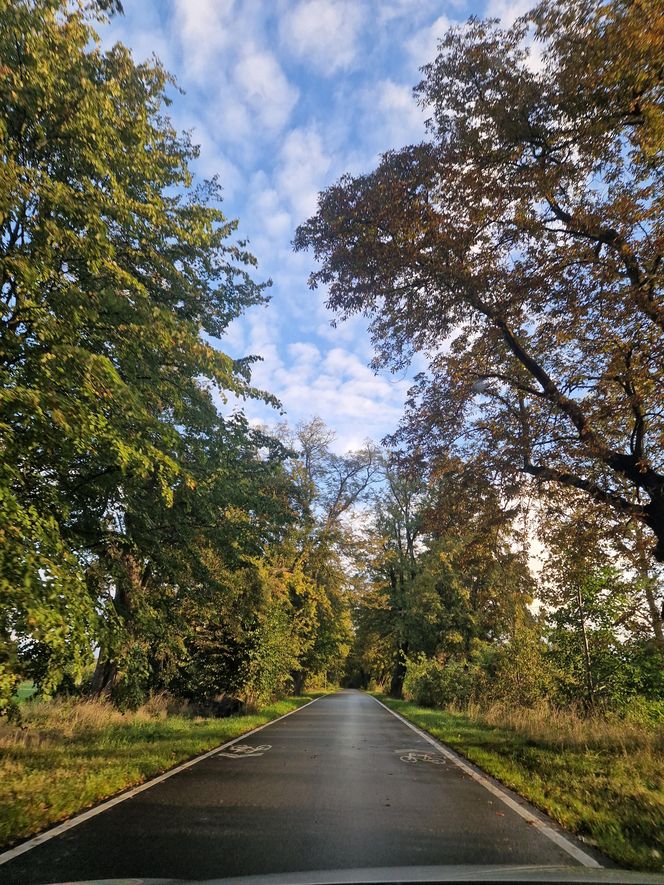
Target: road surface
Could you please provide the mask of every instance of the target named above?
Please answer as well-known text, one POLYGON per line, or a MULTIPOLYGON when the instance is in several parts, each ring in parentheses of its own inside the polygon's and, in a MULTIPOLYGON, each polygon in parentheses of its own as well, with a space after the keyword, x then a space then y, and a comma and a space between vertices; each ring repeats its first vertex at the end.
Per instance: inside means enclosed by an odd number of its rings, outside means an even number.
POLYGON ((295 713, 30 850, 0 866, 0 882, 28 884, 128 877, 201 879, 297 871, 446 864, 537 864, 573 866, 577 860, 438 751, 371 697, 360 692, 344 691, 318 699, 295 713))

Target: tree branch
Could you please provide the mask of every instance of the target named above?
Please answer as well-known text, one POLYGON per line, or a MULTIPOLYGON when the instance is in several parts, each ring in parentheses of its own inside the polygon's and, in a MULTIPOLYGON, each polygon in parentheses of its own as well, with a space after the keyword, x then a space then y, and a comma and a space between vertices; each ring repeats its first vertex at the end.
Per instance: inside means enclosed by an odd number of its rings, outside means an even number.
POLYGON ((525 461, 522 471, 542 481, 556 482, 574 488, 581 490, 587 493, 598 502, 609 505, 626 514, 641 519, 645 516, 645 510, 643 506, 630 502, 627 498, 604 489, 589 480, 579 477, 574 474, 554 468, 536 465, 525 461))

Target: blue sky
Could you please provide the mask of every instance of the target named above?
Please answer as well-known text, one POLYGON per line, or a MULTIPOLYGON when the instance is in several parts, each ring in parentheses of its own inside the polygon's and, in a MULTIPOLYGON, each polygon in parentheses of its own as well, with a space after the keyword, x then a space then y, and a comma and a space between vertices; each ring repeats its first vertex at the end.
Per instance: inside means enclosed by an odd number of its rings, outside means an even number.
MULTIPOLYGON (((372 350, 361 318, 332 329, 324 292, 310 292, 306 281, 314 262, 310 254, 294 254, 290 245, 296 226, 315 211, 317 192, 346 172, 357 173, 373 169, 381 152, 423 139, 423 116, 411 94, 419 78, 418 69, 435 55, 436 41, 453 22, 466 20, 470 14, 496 16, 509 23, 531 5, 527 0, 257 0, 124 0, 125 16, 116 18, 101 32, 105 44, 119 40, 132 48, 137 61, 157 54, 185 94, 173 93, 172 118, 177 128, 190 130, 202 150, 194 171, 206 177, 218 174, 224 190, 224 213, 240 220, 239 236, 246 237, 259 262, 258 279, 273 278, 270 304, 255 308, 233 324, 220 346, 233 356, 257 354, 264 358, 254 371, 254 383, 279 397, 291 424, 318 414, 336 431, 338 451, 358 447, 367 437, 377 441, 397 427, 410 378, 374 374, 368 367, 372 350)), ((280 417, 257 402, 243 406, 252 419, 273 423, 280 417)))

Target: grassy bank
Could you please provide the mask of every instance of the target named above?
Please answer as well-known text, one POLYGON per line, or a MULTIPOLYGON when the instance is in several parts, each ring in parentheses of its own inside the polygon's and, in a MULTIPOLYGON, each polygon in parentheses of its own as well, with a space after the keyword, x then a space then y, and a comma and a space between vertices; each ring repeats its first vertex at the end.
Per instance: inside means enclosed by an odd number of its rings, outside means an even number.
POLYGON ((474 709, 461 713, 429 709, 377 695, 385 704, 448 745, 533 803, 571 831, 579 835, 624 866, 657 871, 664 869, 664 731, 659 728, 603 719, 599 717, 586 719, 573 714, 548 710, 516 710, 495 706, 487 710, 474 709))
POLYGON ((312 695, 282 700, 262 709, 259 713, 220 719, 204 719, 181 715, 168 715, 165 702, 157 700, 133 713, 122 714, 108 704, 96 701, 68 701, 32 702, 22 707, 22 728, 0 720, 0 846, 7 846, 127 788, 140 783, 186 760, 299 707, 311 699, 312 695))

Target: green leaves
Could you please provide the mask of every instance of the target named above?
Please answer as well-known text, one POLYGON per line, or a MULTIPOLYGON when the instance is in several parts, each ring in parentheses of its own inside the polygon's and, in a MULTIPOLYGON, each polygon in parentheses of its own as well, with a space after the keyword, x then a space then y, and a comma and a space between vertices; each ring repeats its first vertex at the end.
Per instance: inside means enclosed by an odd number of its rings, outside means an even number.
POLYGON ((49 692, 58 686, 65 676, 79 682, 85 669, 93 661, 89 637, 96 632, 98 620, 94 600, 87 592, 82 568, 62 538, 58 526, 52 517, 41 516, 33 506, 23 506, 8 488, 7 475, 2 471, 0 488, 0 712, 6 709, 19 679, 25 676, 32 678, 43 691, 49 692))
POLYGON ((137 65, 122 44, 103 52, 93 26, 100 11, 119 4, 70 4, 60 0, 21 0, 0 6, 0 315, 1 529, 4 539, 0 619, 8 678, 2 683, 5 700, 14 676, 40 659, 38 678, 44 690, 53 690, 66 672, 77 682, 97 643, 102 643, 97 689, 123 683, 126 698, 146 689, 182 650, 183 624, 178 622, 186 598, 202 591, 206 570, 199 565, 203 549, 219 549, 225 568, 234 568, 261 549, 283 512, 271 502, 280 459, 262 465, 257 453, 263 441, 242 419, 223 421, 216 410, 215 396, 271 397, 252 388, 248 361, 235 361, 210 344, 246 307, 265 301, 265 284, 255 283, 248 271, 257 263, 242 243, 231 241, 238 224, 222 215, 218 182, 194 184, 189 165, 198 150, 175 131, 164 112, 172 79, 156 61, 137 65))

